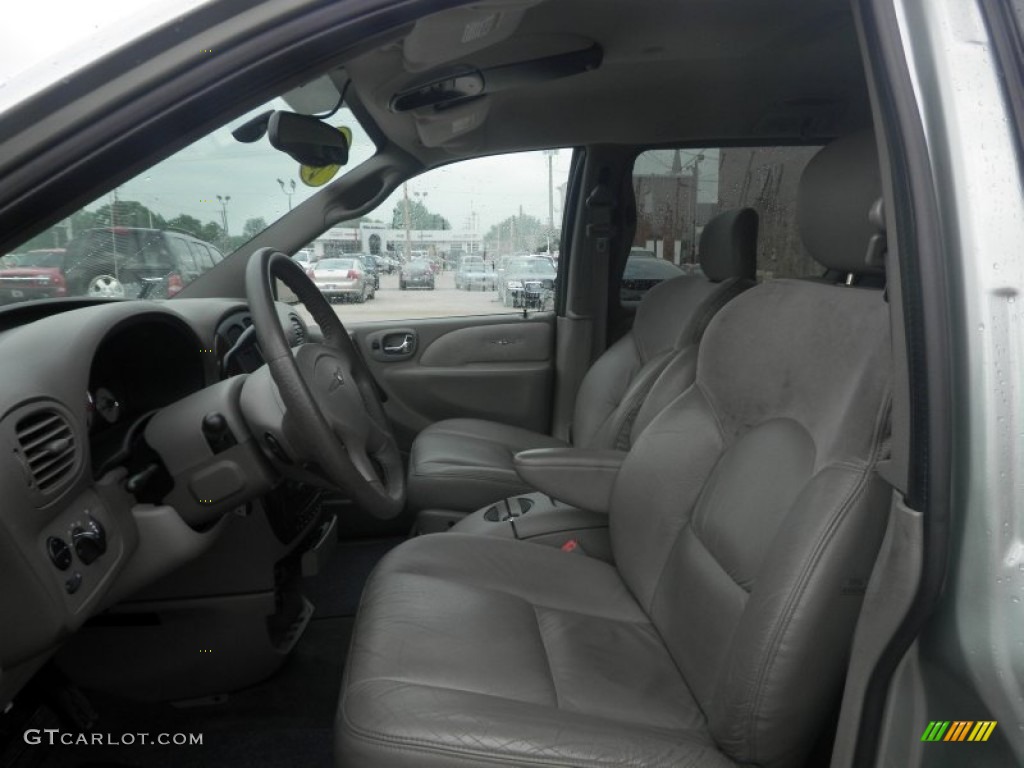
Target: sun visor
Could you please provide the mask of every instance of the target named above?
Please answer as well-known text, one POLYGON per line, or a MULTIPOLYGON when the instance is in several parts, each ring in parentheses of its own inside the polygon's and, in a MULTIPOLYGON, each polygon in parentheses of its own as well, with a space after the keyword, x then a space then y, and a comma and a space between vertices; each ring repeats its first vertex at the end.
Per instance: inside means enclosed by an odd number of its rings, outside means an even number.
POLYGON ((440 111, 428 110, 417 111, 414 115, 417 132, 421 143, 426 147, 434 148, 442 146, 480 127, 486 119, 490 105, 490 99, 483 97, 478 99, 440 111))
POLYGON ((406 70, 410 72, 423 71, 442 64, 458 60, 509 38, 518 27, 525 11, 542 0, 484 0, 469 7, 448 10, 419 20, 403 41, 403 51, 406 70))

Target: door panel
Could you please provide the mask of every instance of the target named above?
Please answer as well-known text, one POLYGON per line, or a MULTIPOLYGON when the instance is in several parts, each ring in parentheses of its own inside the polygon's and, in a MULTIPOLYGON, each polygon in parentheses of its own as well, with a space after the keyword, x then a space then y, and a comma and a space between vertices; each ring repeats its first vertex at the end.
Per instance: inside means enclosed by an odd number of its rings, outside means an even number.
POLYGON ((549 430, 553 369, 554 314, 540 312, 523 319, 510 314, 369 323, 351 327, 352 334, 387 398, 384 404, 401 446, 407 450, 416 434, 432 422, 447 418, 468 417, 494 420, 542 432, 549 430), (408 336, 413 337, 405 349, 397 353, 387 353, 408 336))
POLYGON ((438 338, 421 356, 420 364, 425 366, 447 367, 479 363, 524 362, 545 362, 551 359, 551 323, 528 320, 492 325, 467 327, 451 331, 438 338))

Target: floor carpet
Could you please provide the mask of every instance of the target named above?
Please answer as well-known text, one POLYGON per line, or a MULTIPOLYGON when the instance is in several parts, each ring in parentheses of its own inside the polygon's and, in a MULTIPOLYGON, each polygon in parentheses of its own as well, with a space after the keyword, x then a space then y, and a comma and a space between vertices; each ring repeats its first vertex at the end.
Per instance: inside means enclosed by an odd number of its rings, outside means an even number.
MULTIPOLYGON (((123 745, 35 746, 0 756, 0 763, 35 768, 206 768, 211 765, 226 768, 328 767, 332 765, 333 724, 344 664, 359 597, 369 573, 381 557, 402 540, 398 538, 339 543, 335 555, 319 575, 307 580, 303 591, 317 608, 306 632, 281 670, 267 681, 199 705, 181 706, 135 702, 99 693, 84 691, 100 716, 93 732, 117 735, 137 733, 202 733, 202 746, 123 745)), ((56 727, 56 717, 42 708, 39 713, 41 728, 56 727)))

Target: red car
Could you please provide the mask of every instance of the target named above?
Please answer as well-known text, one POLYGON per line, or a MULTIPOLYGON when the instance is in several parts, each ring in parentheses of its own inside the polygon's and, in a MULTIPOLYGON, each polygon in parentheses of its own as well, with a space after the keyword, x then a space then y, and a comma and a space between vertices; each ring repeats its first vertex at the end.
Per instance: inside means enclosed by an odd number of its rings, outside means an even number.
POLYGON ((39 249, 18 255, 16 265, 0 268, 0 304, 37 299, 63 297, 67 295, 67 287, 64 273, 65 261, 65 249, 39 249))

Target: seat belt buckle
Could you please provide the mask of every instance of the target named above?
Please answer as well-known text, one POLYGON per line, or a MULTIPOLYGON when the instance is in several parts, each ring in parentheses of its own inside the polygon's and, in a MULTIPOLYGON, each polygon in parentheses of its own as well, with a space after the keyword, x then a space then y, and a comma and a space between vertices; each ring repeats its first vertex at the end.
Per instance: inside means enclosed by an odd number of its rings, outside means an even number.
POLYGON ((561 551, 568 553, 584 555, 585 557, 586 553, 581 544, 575 539, 569 539, 560 546, 561 551))

